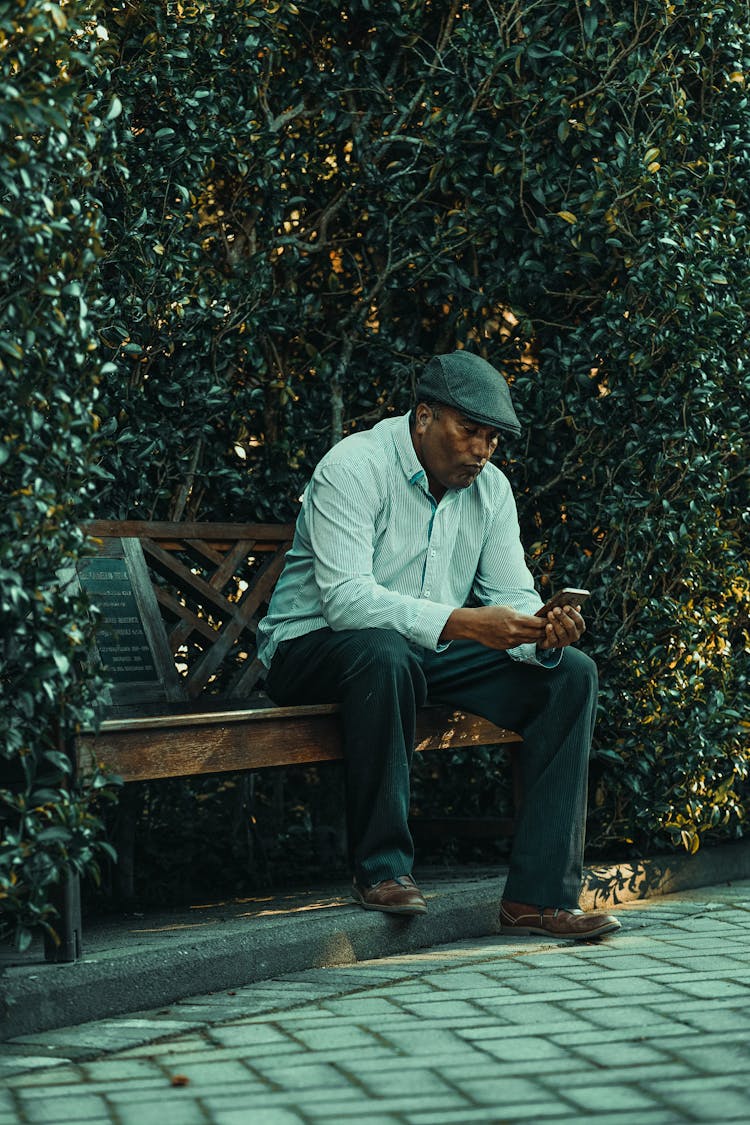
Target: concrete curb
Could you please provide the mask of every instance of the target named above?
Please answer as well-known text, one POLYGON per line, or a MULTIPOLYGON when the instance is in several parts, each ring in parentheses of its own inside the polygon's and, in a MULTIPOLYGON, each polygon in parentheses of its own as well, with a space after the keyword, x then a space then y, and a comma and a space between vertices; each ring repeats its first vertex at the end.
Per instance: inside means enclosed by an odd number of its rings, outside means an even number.
MULTIPOLYGON (((0 975, 0 1040, 166 1005, 189 996, 229 989, 307 969, 348 964, 497 932, 499 892, 504 871, 420 873, 420 883, 429 902, 429 914, 411 919, 364 912, 334 893, 277 896, 264 902, 234 905, 202 916, 185 912, 109 923, 90 929, 83 959, 72 965, 47 965, 38 951, 6 963, 0 975)), ((750 842, 711 848, 692 857, 677 855, 587 869, 581 903, 585 908, 598 908, 750 877, 750 842)))
POLYGON ((586 869, 580 903, 586 909, 610 907, 623 903, 743 879, 750 877, 750 840, 700 850, 693 856, 682 854, 663 856, 599 867, 595 866, 586 869))

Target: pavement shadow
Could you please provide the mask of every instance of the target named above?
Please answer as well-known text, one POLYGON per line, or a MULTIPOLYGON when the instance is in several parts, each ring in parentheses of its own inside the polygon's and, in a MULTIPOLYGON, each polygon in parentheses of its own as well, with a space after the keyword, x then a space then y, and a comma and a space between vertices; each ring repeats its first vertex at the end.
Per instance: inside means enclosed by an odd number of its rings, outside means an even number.
POLYGON ((609 907, 635 900, 674 893, 702 886, 714 885, 725 881, 750 877, 750 851, 745 840, 738 843, 703 849, 694 855, 682 853, 599 866, 589 866, 585 872, 581 905, 588 909, 609 907))

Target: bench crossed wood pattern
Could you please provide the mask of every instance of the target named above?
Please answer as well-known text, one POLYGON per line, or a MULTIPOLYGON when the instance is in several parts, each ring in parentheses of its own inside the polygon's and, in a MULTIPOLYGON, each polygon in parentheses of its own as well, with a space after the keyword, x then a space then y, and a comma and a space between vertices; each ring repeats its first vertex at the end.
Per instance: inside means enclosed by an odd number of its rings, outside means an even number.
POLYGON ((181 523, 150 521, 96 521, 85 527, 90 536, 99 541, 102 555, 113 552, 112 541, 131 540, 124 549, 131 570, 142 579, 147 575, 164 626, 171 661, 179 675, 176 679, 169 666, 160 668, 169 683, 171 699, 197 700, 203 693, 219 694, 226 700, 247 700, 265 671, 256 654, 255 635, 293 537, 294 525, 181 523))

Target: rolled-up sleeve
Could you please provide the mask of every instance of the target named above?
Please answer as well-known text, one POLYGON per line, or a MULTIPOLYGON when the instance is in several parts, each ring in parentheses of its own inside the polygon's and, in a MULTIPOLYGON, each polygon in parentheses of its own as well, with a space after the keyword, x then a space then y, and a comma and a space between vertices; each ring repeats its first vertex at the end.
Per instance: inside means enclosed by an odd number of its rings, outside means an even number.
POLYGON ((315 579, 320 596, 323 616, 333 630, 372 628, 391 629, 427 649, 437 650, 440 635, 454 607, 387 589, 376 581, 373 571, 376 514, 385 497, 376 475, 366 465, 354 474, 350 463, 329 458, 315 473, 306 494, 306 519, 313 553, 315 579))

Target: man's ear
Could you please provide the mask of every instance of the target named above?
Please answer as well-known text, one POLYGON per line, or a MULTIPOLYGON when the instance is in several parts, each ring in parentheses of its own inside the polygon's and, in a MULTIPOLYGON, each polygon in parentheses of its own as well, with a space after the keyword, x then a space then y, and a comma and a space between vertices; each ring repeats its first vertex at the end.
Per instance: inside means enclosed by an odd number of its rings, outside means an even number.
POLYGON ((433 416, 433 413, 430 407, 424 403, 418 403, 416 407, 416 415, 417 429, 423 431, 433 416))

